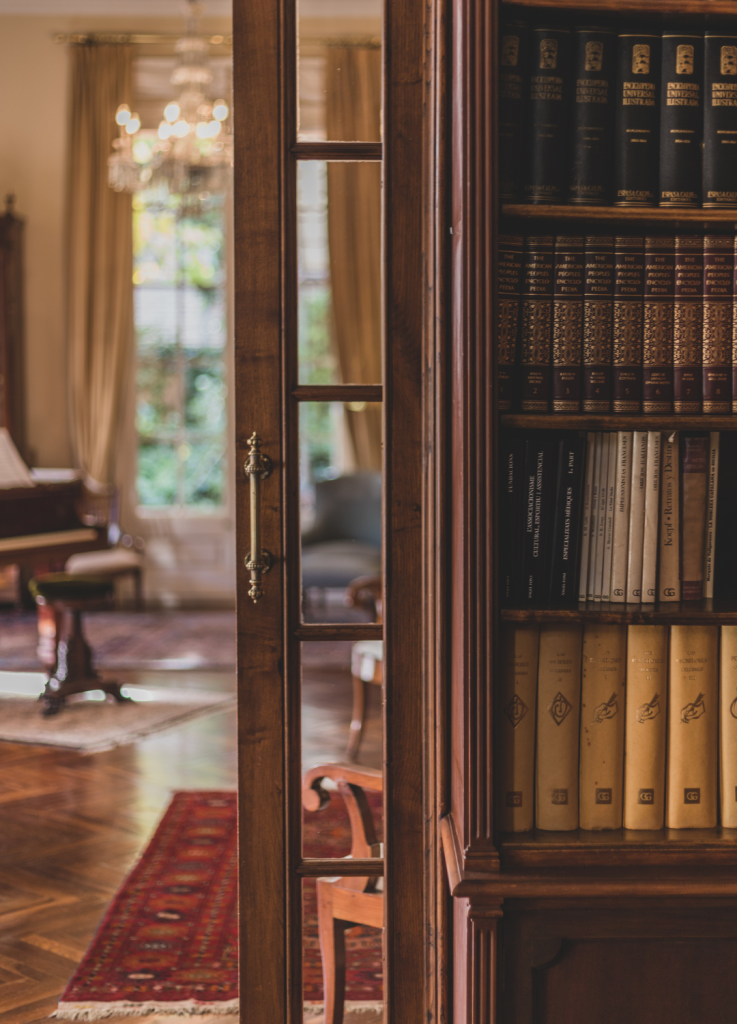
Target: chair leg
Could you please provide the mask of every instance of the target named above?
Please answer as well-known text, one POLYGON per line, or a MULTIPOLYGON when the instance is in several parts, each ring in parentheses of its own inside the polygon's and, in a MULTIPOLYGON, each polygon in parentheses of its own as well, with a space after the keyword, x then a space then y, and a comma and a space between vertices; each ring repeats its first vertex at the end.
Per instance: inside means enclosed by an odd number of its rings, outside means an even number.
POLYGON ((366 693, 366 683, 358 676, 352 673, 353 699, 353 707, 346 756, 349 761, 356 761, 363 733, 365 717, 366 693))
POLYGON ((343 1024, 344 1009, 346 964, 345 955, 345 929, 349 924, 333 917, 333 910, 331 884, 317 880, 318 926, 323 975, 324 1001, 324 1011, 323 1024, 343 1024))

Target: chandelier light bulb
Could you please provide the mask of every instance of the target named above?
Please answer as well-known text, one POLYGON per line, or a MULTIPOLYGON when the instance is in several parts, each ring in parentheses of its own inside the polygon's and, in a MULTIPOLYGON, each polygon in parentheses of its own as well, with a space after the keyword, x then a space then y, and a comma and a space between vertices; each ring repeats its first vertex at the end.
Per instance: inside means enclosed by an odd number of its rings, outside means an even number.
POLYGON ((180 106, 175 102, 170 102, 166 107, 164 111, 164 115, 167 120, 172 123, 176 121, 180 113, 180 106))
POLYGON ((196 134, 199 139, 203 139, 208 137, 209 129, 209 124, 203 121, 197 123, 196 130, 196 134))
POLYGON ((136 113, 131 113, 125 127, 126 134, 133 135, 141 128, 141 121, 139 115, 136 113))
POLYGON ((213 138, 219 134, 221 130, 221 125, 220 121, 216 120, 212 120, 208 126, 208 137, 213 138))
POLYGON ((172 133, 172 127, 167 120, 162 120, 159 125, 158 130, 158 137, 163 141, 167 140, 172 133))
POLYGON ((131 117, 130 107, 125 103, 119 105, 116 112, 115 119, 116 123, 121 127, 127 125, 131 117))
POLYGON ((180 119, 173 126, 172 133, 179 138, 185 138, 189 131, 189 126, 186 120, 180 119))
POLYGON ((219 122, 225 121, 227 119, 229 112, 228 106, 224 99, 219 99, 215 101, 212 112, 214 118, 219 122))

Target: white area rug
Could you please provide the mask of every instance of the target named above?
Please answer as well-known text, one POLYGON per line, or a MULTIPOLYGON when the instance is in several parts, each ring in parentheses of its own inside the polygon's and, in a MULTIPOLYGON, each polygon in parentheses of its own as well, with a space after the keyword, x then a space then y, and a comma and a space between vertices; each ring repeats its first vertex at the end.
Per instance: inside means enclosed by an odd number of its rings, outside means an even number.
POLYGON ((159 689, 131 685, 122 687, 123 694, 131 699, 130 703, 118 704, 106 700, 102 691, 93 691, 67 702, 60 714, 47 718, 43 717, 37 699, 45 684, 45 676, 40 673, 0 672, 0 741, 56 746, 88 753, 103 751, 131 743, 153 733, 168 729, 190 720, 236 708, 235 694, 171 688, 159 689))

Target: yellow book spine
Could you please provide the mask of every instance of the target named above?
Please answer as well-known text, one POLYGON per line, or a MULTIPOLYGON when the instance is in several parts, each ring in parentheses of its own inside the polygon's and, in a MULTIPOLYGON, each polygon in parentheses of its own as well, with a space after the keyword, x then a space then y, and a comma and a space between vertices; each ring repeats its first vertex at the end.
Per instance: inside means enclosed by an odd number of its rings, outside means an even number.
POLYGON ((629 626, 627 643, 625 750, 624 827, 628 829, 660 829, 664 826, 665 804, 666 721, 668 658, 668 626, 629 626))
POLYGON ((721 825, 726 828, 737 828, 737 626, 722 626, 721 631, 720 681, 720 769, 721 825))
POLYGON ((718 627, 709 625, 673 625, 670 637, 670 682, 668 725, 668 751, 666 825, 670 828, 712 828, 717 824, 718 654, 718 627))
POLYGON ((569 831, 578 828, 578 743, 580 704, 582 633, 579 625, 563 626, 543 625, 540 632, 538 684, 536 768, 536 824, 539 829, 569 831))
POLYGON ((616 829, 622 827, 625 691, 626 627, 617 625, 588 625, 584 628, 581 691, 580 763, 579 799, 581 829, 616 829))
POLYGON ((499 746, 497 805, 497 818, 500 830, 507 832, 518 832, 530 830, 534 827, 534 766, 539 626, 505 626, 502 638, 502 648, 497 735, 499 746))

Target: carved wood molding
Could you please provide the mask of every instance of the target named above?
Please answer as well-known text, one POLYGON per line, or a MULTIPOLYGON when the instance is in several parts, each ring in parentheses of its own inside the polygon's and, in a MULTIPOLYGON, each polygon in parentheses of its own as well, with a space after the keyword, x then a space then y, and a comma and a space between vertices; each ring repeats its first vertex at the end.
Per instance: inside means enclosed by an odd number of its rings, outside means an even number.
POLYGON ((456 1018, 477 1024, 494 1024, 497 1019, 498 927, 502 912, 501 900, 460 900, 456 905, 455 924, 458 940, 464 944, 464 955, 459 965, 463 974, 459 971, 456 976, 456 984, 460 986, 456 1007, 456 1018))

